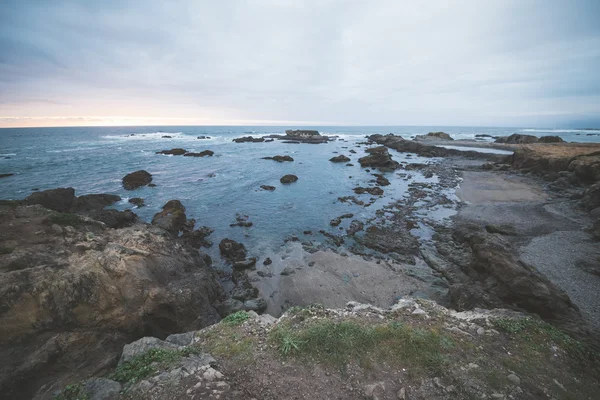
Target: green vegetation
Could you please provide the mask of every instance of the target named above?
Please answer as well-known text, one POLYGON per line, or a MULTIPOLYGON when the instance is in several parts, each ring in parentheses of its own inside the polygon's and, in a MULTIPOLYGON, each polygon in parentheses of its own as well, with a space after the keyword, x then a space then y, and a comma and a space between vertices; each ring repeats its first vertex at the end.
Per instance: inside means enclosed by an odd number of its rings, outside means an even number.
POLYGON ((221 322, 224 324, 231 326, 238 326, 242 324, 247 320, 249 319, 249 314, 245 311, 238 311, 238 312, 231 314, 224 318, 221 322))
POLYGON ((416 328, 396 322, 377 325, 363 325, 353 321, 336 322, 328 320, 319 320, 302 327, 293 327, 283 324, 274 329, 271 334, 271 339, 276 345, 281 355, 286 356, 307 356, 321 363, 335 365, 343 370, 350 361, 356 361, 363 365, 369 365, 371 358, 384 358, 392 362, 410 363, 414 369, 422 369, 440 373, 446 360, 444 354, 455 344, 451 338, 440 334, 437 330, 429 328, 416 328))
POLYGON ((161 370, 165 370, 177 363, 181 358, 198 353, 198 349, 192 347, 188 347, 181 350, 152 349, 145 353, 135 357, 131 360, 120 365, 110 374, 107 377, 122 383, 134 383, 148 377, 161 370))
POLYGON ((225 324, 221 323, 215 326, 214 328, 204 332, 198 338, 202 344, 202 348, 214 356, 221 357, 234 358, 241 362, 248 362, 252 361, 252 355, 254 344, 254 338, 245 336, 238 331, 241 321, 236 324, 225 324))
POLYGON ((55 224, 63 226, 78 226, 84 223, 83 219, 79 216, 75 214, 67 213, 54 213, 48 216, 48 220, 49 224, 55 224))
POLYGON ((5 247, 0 247, 0 254, 8 254, 12 253, 14 249, 13 248, 5 247))
POLYGON ((82 382, 81 383, 73 384, 67 386, 63 389, 59 395, 54 397, 54 400, 87 400, 89 399, 84 390, 82 382))

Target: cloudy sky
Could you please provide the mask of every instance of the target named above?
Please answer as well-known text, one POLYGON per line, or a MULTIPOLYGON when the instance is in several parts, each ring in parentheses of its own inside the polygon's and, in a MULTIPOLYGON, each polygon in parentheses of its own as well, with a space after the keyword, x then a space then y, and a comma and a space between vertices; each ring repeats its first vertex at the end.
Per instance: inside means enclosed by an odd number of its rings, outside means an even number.
POLYGON ((97 125, 291 124, 320 125, 446 125, 580 127, 600 125, 600 0, 389 0, 139 0, 0 0, 0 126, 97 125))

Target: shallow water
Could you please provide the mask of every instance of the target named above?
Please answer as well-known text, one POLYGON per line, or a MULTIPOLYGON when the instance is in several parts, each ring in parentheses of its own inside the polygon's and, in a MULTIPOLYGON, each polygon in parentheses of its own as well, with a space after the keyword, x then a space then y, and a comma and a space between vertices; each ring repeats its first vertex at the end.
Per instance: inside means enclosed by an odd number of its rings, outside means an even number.
POLYGON ((511 155, 515 152, 511 151, 491 148, 472 147, 464 146, 442 145, 436 145, 436 147, 440 147, 448 149, 463 151, 472 151, 489 154, 511 155))
MULTIPOLYGON (((383 188, 386 194, 368 208, 338 201, 338 197, 354 195, 352 187, 372 185, 373 176, 358 164, 357 159, 364 155, 365 146, 356 147, 367 135, 377 133, 394 133, 408 137, 433 131, 446 131, 456 138, 473 138, 475 134, 505 135, 520 131, 516 128, 428 127, 312 127, 324 134, 339 135, 339 140, 324 144, 286 144, 279 141, 267 143, 232 143, 233 137, 281 134, 290 127, 97 127, 93 128, 54 128, 0 129, 0 173, 16 173, 0 180, 0 199, 21 199, 30 194, 34 188, 42 190, 60 187, 75 187, 77 195, 93 193, 114 193, 124 198, 115 208, 124 209, 133 207, 126 201, 132 197, 144 197, 147 206, 133 210, 147 222, 169 199, 179 199, 186 206, 188 218, 196 218, 197 226, 206 225, 216 230, 209 239, 217 243, 225 236, 245 243, 252 255, 266 254, 280 247, 286 237, 295 235, 303 239, 302 232, 308 230, 315 232, 321 229, 340 234, 352 220, 347 218, 338 228, 331 227, 328 221, 345 213, 354 213, 354 219, 365 220, 373 216, 376 209, 405 196, 409 184, 414 181, 435 182, 436 177, 426 179, 417 171, 412 171, 410 180, 394 179, 387 173, 392 184, 383 188), (146 187, 133 191, 123 190, 121 178, 128 173, 143 168, 150 172, 157 187, 146 187), (154 152, 177 147, 196 152, 209 149, 215 152, 215 156, 202 158, 158 155, 154 152), (247 215, 254 225, 250 228, 231 227, 237 213, 247 215), (339 154, 349 156, 354 166, 331 163, 328 159, 339 154), (290 154, 295 162, 278 163, 261 157, 290 154), (279 178, 286 174, 296 174, 300 180, 290 185, 280 185, 279 178), (275 192, 262 191, 260 185, 276 186, 275 192), (211 136, 211 139, 196 139, 200 135, 211 136), (348 153, 353 148, 358 154, 348 153)), ((423 163, 425 159, 392 151, 395 161, 423 163)), ((368 203, 371 196, 367 194, 355 196, 368 203)), ((216 245, 208 253, 216 256, 216 245)))

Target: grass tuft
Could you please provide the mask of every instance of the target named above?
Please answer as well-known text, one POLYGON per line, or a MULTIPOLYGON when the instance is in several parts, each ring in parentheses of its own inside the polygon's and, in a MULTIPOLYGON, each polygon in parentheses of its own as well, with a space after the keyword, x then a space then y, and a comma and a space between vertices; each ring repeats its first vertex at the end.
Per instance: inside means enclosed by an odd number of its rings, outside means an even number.
POLYGON ((237 312, 229 315, 224 318, 221 322, 227 325, 232 326, 238 326, 242 324, 249 319, 249 314, 245 311, 239 311, 237 312))
POLYGON ((88 400, 89 398, 85 392, 82 383, 78 383, 76 384, 72 384, 65 387, 61 392, 61 393, 53 398, 55 400, 88 400))
POLYGON ((110 379, 123 383, 134 383, 144 379, 156 373, 161 370, 167 369, 175 364, 181 359, 190 355, 198 353, 198 349, 192 347, 188 347, 180 350, 156 349, 152 349, 145 353, 135 357, 131 360, 120 365, 111 373, 107 377, 110 379))

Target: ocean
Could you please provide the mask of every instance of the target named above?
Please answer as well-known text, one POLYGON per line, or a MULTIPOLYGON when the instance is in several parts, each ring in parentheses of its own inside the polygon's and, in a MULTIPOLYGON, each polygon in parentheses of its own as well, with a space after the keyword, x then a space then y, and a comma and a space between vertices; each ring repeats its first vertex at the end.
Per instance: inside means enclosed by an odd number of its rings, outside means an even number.
MULTIPOLYGON (((293 127, 223 126, 147 126, 143 127, 85 127, 0 129, 0 173, 12 173, 16 175, 0 179, 0 199, 23 199, 33 191, 62 187, 74 187, 77 195, 96 193, 108 193, 120 195, 123 200, 114 206, 118 209, 131 209, 147 222, 168 200, 178 199, 185 205, 188 217, 196 220, 196 226, 209 226, 216 231, 209 237, 215 244, 208 253, 218 257, 216 244, 225 237, 240 241, 248 247, 250 255, 269 254, 280 248, 285 239, 308 230, 316 232, 323 229, 335 234, 349 225, 349 218, 339 227, 331 227, 328 221, 345 213, 354 213, 353 219, 366 220, 374 216, 376 210, 405 195, 409 184, 414 181, 434 181, 437 177, 425 178, 416 170, 408 180, 390 178, 392 185, 384 187, 385 195, 368 208, 338 201, 338 197, 354 195, 351 188, 368 185, 374 177, 357 163, 357 159, 363 156, 365 147, 357 147, 355 143, 365 141, 365 135, 393 133, 407 138, 432 131, 445 131, 455 139, 473 139, 477 133, 497 136, 521 133, 538 135, 558 135, 568 141, 600 142, 600 131, 584 130, 539 130, 516 128, 440 127, 300 127, 304 129, 316 129, 325 135, 337 135, 340 139, 324 144, 287 144, 277 141, 266 143, 233 143, 232 139, 243 136, 262 136, 281 133, 293 127), (125 190, 120 183, 123 175, 143 168, 151 173, 156 187, 145 187, 132 191, 125 190), (157 151, 179 147, 194 152, 213 150, 215 156, 202 158, 158 155, 157 151), (236 214, 246 215, 253 226, 249 228, 230 227, 236 220, 236 214), (327 160, 339 154, 350 156, 353 166, 333 163, 327 160), (280 185, 279 178, 286 174, 296 174, 300 180, 290 185, 280 185), (294 162, 277 163, 260 157, 288 155, 294 158, 294 162), (134 208, 127 200, 133 197, 145 198, 146 207, 134 208), (276 186, 273 192, 261 190, 260 185, 276 186), (197 139, 198 136, 210 136, 210 139, 197 139)), ((437 161, 391 151, 396 161, 429 163, 437 161)), ((356 196, 367 201, 369 194, 356 196)))

